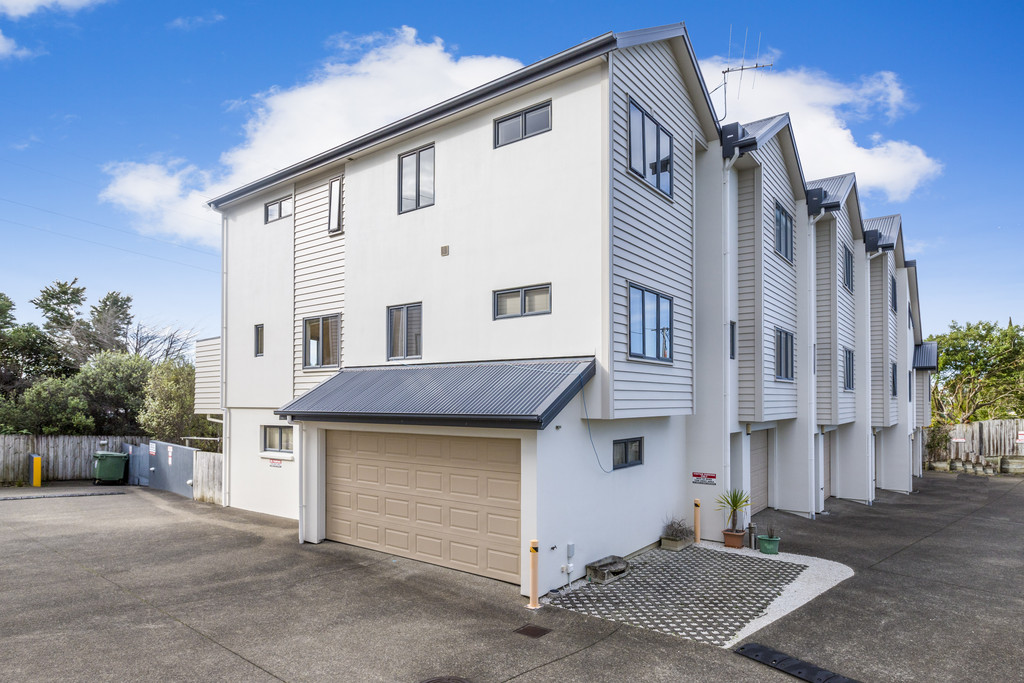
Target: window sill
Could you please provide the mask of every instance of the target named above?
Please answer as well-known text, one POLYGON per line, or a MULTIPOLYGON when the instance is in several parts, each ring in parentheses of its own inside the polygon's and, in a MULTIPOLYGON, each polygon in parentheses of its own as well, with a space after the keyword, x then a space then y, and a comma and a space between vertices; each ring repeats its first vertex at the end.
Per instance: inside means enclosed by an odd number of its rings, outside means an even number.
POLYGON ((674 362, 672 359, 666 360, 660 360, 651 358, 634 356, 627 354, 627 360, 631 362, 641 363, 665 367, 670 367, 674 366, 674 362))
POLYGON ((403 215, 408 214, 435 206, 435 203, 417 207, 404 210, 399 209, 398 215, 403 215))
POLYGON ((338 369, 340 365, 334 364, 333 365, 311 366, 303 366, 301 370, 306 371, 329 370, 338 369))
POLYGON ((636 174, 627 164, 623 172, 628 177, 634 182, 642 186, 669 204, 675 204, 673 196, 665 193, 657 187, 650 185, 647 181, 636 174))
POLYGON ((795 259, 790 259, 777 250, 778 249, 773 248, 773 252, 783 261, 789 265, 795 268, 795 259))
POLYGON ((643 465, 642 461, 636 462, 619 465, 613 465, 613 471, 616 471, 626 469, 643 465))
POLYGON ((282 451, 278 452, 270 451, 263 451, 260 455, 260 459, 287 461, 294 461, 294 456, 292 451, 282 451))
POLYGON ((791 378, 775 377, 775 381, 777 382, 791 384, 795 384, 795 379, 791 378))

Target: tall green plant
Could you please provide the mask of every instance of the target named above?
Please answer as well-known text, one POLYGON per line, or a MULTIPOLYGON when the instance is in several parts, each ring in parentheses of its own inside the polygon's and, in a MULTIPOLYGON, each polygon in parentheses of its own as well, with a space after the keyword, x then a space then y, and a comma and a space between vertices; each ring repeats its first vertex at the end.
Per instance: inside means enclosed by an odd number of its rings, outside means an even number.
POLYGON ((729 531, 741 531, 737 527, 737 516, 740 510, 750 505, 750 499, 748 494, 740 489, 729 489, 715 499, 719 506, 715 509, 722 510, 724 509, 729 511, 729 531))

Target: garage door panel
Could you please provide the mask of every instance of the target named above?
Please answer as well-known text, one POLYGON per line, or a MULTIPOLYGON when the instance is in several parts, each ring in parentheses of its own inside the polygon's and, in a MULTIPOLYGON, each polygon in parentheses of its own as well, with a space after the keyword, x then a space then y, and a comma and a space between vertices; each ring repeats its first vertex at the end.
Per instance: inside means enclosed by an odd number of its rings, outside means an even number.
POLYGON ((327 538, 518 583, 520 534, 519 505, 519 442, 515 440, 413 435, 407 434, 348 433, 334 430, 327 432, 327 538))
POLYGON ((750 439, 750 459, 751 475, 750 510, 751 514, 758 512, 768 507, 768 430, 752 432, 750 439))

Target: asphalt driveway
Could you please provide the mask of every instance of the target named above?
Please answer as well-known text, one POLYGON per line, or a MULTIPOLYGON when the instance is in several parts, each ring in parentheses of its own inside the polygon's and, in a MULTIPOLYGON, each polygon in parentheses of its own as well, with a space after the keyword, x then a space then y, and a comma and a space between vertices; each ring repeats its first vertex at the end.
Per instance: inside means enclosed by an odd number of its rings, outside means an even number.
MULTIPOLYGON (((339 544, 298 545, 294 522, 185 500, 167 493, 127 487, 125 495, 0 501, 0 670, 9 680, 249 680, 421 681, 440 676, 459 676, 474 681, 737 681, 788 681, 794 679, 723 649, 550 607, 531 613, 515 586, 339 544), (552 630, 536 640, 513 631, 530 622, 552 630)), ((748 639, 860 680, 1014 680, 1021 675, 1017 648, 1024 623, 1022 480, 929 475, 913 496, 883 495, 873 508, 837 501, 830 515, 812 521, 769 512, 783 531, 783 550, 831 559, 853 566, 857 575, 748 639)), ((94 487, 64 484, 43 491, 93 492, 94 487)), ((26 493, 26 489, 0 489, 0 497, 26 493)))

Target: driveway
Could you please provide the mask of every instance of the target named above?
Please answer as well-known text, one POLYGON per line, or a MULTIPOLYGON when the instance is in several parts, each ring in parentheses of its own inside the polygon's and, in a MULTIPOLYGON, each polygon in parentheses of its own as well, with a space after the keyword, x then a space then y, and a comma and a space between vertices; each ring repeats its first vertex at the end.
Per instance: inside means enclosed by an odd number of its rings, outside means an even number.
MULTIPOLYGON (((0 501, 0 671, 10 680, 247 680, 423 681, 433 677, 458 676, 474 681, 790 681, 794 679, 723 649, 551 607, 530 612, 515 586, 335 543, 298 546, 294 521, 195 503, 164 492, 127 488, 119 495, 0 501), (552 630, 536 640, 513 632, 529 622, 552 630)), ((812 521, 772 512, 758 515, 759 522, 771 516, 783 533, 783 550, 836 560, 854 568, 857 575, 748 638, 833 671, 862 680, 1015 680, 1019 675, 1018 644, 1024 622, 1021 509, 1024 493, 1020 480, 929 474, 912 497, 884 493, 873 508, 835 501, 830 515, 812 521)), ((47 486, 42 492, 92 493, 95 487, 68 484, 47 486)), ((27 489, 0 489, 0 497, 25 494, 27 489)))

